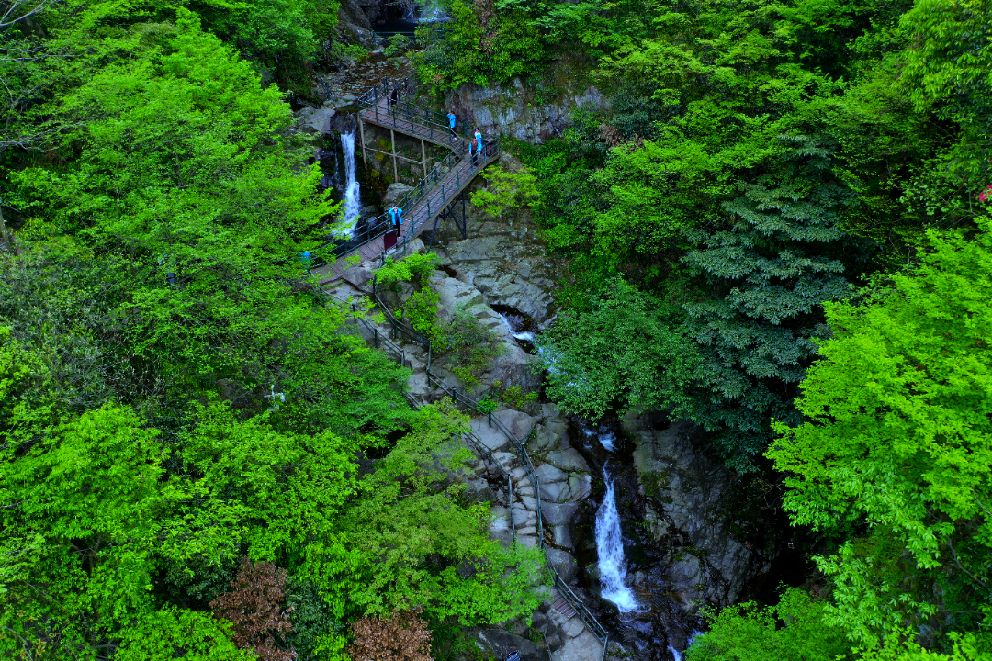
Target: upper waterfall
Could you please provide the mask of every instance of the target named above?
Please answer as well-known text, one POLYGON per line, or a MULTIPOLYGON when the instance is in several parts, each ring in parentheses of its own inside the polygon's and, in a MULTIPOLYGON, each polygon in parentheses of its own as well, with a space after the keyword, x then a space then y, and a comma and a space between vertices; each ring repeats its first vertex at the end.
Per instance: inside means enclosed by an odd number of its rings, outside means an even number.
POLYGON ((343 223, 341 231, 345 238, 351 238, 354 232, 355 227, 360 217, 361 206, 360 201, 360 189, 356 174, 355 145, 355 132, 341 133, 345 167, 345 181, 343 199, 343 223))

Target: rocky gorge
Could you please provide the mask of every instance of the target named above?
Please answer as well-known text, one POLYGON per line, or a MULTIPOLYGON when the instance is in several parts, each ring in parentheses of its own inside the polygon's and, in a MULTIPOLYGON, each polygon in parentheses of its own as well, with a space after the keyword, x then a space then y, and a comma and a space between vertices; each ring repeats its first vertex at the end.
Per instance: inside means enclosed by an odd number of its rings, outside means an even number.
MULTIPOLYGON (((540 485, 541 512, 548 561, 610 633, 606 658, 677 659, 703 624, 699 612, 706 606, 725 606, 759 593, 767 584, 781 579, 790 559, 780 557, 782 521, 755 495, 774 501, 770 486, 727 471, 700 431, 689 422, 669 419, 664 412, 642 411, 602 421, 594 428, 539 398, 498 409, 492 414, 525 443, 540 485), (640 604, 634 612, 621 613, 602 593, 595 529, 596 513, 603 508, 606 463, 614 480, 629 585, 640 604)), ((554 296, 565 268, 546 252, 534 222, 526 213, 500 220, 468 206, 467 239, 453 221, 446 221, 410 244, 408 253, 434 251, 439 261, 427 285, 438 295, 439 317, 450 320, 454 309, 464 310, 497 337, 503 351, 470 383, 460 378, 442 356, 435 356, 431 370, 449 387, 479 399, 511 386, 540 395, 543 376, 535 370, 533 334, 554 323, 557 310, 554 296)), ((505 436, 478 416, 473 422, 474 433, 515 478, 512 492, 481 459, 465 478, 477 498, 493 502, 491 534, 504 542, 537 545, 536 498, 505 436)), ((510 622, 502 630, 476 631, 479 644, 498 657, 514 647, 527 659, 550 658, 561 661, 594 661, 603 657, 602 642, 576 617, 557 609, 551 592, 531 622, 510 622)), ((425 373, 428 357, 421 346, 395 338, 412 373, 408 385, 412 401, 428 402, 449 394, 432 384, 425 373)), ((331 291, 338 299, 360 301, 371 295, 376 262, 350 266, 331 291)), ((415 289, 408 284, 377 290, 386 307, 398 310, 415 289)), ((520 165, 506 154, 500 163, 510 171, 520 165)), ((378 325, 379 338, 391 336, 388 324, 378 325)), ((376 337, 366 329, 366 339, 372 344, 376 337)), ((485 186, 484 174, 472 186, 485 186)))

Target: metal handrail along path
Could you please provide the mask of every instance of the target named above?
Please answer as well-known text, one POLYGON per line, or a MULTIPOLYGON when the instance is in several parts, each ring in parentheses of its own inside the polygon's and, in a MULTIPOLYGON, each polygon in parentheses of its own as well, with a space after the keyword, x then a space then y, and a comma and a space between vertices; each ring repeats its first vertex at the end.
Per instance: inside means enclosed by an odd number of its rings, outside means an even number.
MULTIPOLYGON (((525 446, 526 440, 520 441, 498 418, 494 420, 490 412, 479 407, 479 402, 468 397, 456 389, 445 385, 442 379, 431 370, 433 353, 431 341, 426 336, 396 318, 378 297, 377 278, 373 282, 372 301, 383 313, 394 333, 415 343, 429 351, 426 372, 429 382, 451 396, 456 405, 460 404, 488 417, 489 425, 493 425, 510 440, 535 491, 538 539, 541 548, 546 549, 544 533, 539 481, 525 446)), ((608 641, 608 633, 585 604, 572 590, 560 576, 549 561, 547 565, 553 576, 555 587, 561 596, 603 644, 603 657, 605 658, 608 641)))

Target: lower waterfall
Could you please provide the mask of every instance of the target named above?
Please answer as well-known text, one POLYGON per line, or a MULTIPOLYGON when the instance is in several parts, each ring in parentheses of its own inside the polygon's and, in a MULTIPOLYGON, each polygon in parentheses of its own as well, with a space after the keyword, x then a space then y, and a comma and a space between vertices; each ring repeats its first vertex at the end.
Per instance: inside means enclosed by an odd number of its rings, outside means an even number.
POLYGON ((604 481, 607 489, 596 517, 595 534, 603 597, 613 602, 621 613, 638 610, 639 605, 633 592, 626 584, 626 562, 620 526, 620 519, 616 508, 614 488, 614 483, 604 465, 604 481))

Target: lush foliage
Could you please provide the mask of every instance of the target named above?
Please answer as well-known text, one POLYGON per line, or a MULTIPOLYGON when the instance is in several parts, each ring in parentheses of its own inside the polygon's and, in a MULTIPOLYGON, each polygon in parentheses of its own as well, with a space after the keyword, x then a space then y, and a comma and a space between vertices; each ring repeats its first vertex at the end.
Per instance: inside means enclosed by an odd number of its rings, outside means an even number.
POLYGON ((812 601, 806 593, 798 589, 788 589, 776 606, 762 608, 753 602, 742 603, 725 609, 717 615, 709 614, 710 630, 703 635, 698 635, 684 657, 687 661, 837 661, 850 657, 850 643, 839 626, 823 625, 822 615, 827 603, 823 601, 812 601))
POLYGON ((685 311, 678 322, 695 341, 702 363, 692 397, 695 420, 708 429, 730 465, 740 470, 754 470, 770 438, 771 420, 801 421, 793 403, 798 386, 817 354, 813 338, 824 333, 823 302, 844 300, 859 277, 901 266, 928 229, 973 223, 990 168, 986 127, 989 51, 981 3, 951 7, 942 3, 858 5, 842 3, 766 3, 719 6, 702 3, 663 4, 638 14, 624 5, 578 5, 572 10, 526 5, 548 41, 596 55, 597 76, 613 105, 609 111, 577 111, 563 140, 541 147, 517 146, 536 177, 541 202, 534 206, 550 246, 571 258, 571 282, 561 298, 578 309, 588 309, 590 298, 608 290, 614 276, 685 311), (934 40, 913 41, 912 34, 935 34, 934 40), (565 14, 583 15, 572 24, 565 14))
POLYGON ((436 352, 444 355, 451 366, 452 371, 464 382, 471 385, 478 383, 478 376, 489 367, 492 361, 504 353, 505 347, 498 332, 484 324, 474 316, 468 304, 463 302, 450 311, 450 318, 440 326, 442 342, 437 345, 436 352))
POLYGON ((834 577, 837 608, 829 610, 829 618, 854 634, 863 646, 872 648, 896 634, 924 625, 939 631, 951 617, 953 629, 969 629, 988 618, 992 526, 988 504, 992 496, 992 426, 989 407, 992 400, 992 352, 989 347, 992 312, 992 222, 983 219, 978 237, 931 235, 932 248, 918 266, 878 286, 864 306, 828 305, 828 319, 836 335, 819 348, 824 360, 811 368, 798 404, 808 421, 796 427, 777 426, 782 436, 768 453, 780 470, 788 471, 786 505, 796 521, 819 529, 851 531, 852 536, 834 556, 818 558, 823 571, 834 577))
POLYGON ((618 279, 607 291, 593 297, 589 311, 570 310, 563 314, 549 332, 541 335, 538 341, 541 359, 540 367, 548 371, 548 395, 567 411, 597 420, 608 410, 626 411, 637 406, 672 410, 674 415, 690 415, 692 403, 686 393, 697 375, 701 362, 691 341, 673 320, 677 319, 677 310, 653 300, 618 279))
POLYGON ((435 470, 434 453, 454 455, 462 419, 445 407, 412 412, 402 394, 409 373, 355 335, 347 306, 325 295, 295 257, 302 251, 315 252, 333 226, 338 209, 321 191, 308 140, 293 129, 293 115, 276 87, 262 83, 270 55, 300 74, 307 68, 297 61, 319 47, 310 31, 324 10, 291 2, 226 5, 55 4, 26 19, 3 23, 0 74, 10 93, 4 106, 2 209, 16 231, 16 250, 0 249, 0 614, 0 656, 7 658, 235 659, 256 658, 341 659, 351 622, 366 615, 421 607, 431 625, 497 623, 535 606, 529 588, 543 581, 540 557, 504 550, 488 540, 487 507, 462 498, 452 472, 435 470))
POLYGON ((490 165, 484 172, 486 186, 474 192, 470 196, 472 204, 488 213, 502 219, 508 209, 517 210, 525 206, 533 207, 539 204, 539 194, 536 183, 536 176, 525 166, 514 172, 508 171, 498 165, 490 165))
POLYGON ((436 253, 415 253, 398 262, 389 256, 383 266, 375 271, 379 284, 387 287, 400 282, 411 282, 421 286, 426 285, 430 276, 439 262, 436 253))
POLYGON ((515 147, 537 179, 538 203, 530 205, 550 248, 569 260, 559 299, 565 309, 541 340, 552 398, 565 408, 594 417, 641 403, 695 419, 737 471, 769 471, 765 451, 787 478, 786 504, 796 523, 823 531, 821 569, 831 580, 831 599, 808 606, 808 647, 801 627, 772 625, 781 613, 732 611, 716 623, 707 654, 715 658, 771 658, 801 653, 824 659, 838 651, 820 633, 841 631, 864 658, 977 658, 987 653, 989 452, 987 355, 989 318, 987 211, 991 181, 992 9, 986 0, 907 0, 858 3, 836 0, 555 4, 532 0, 500 0, 491 19, 485 1, 457 9, 450 33, 436 34, 419 61, 423 81, 441 88, 467 82, 507 83, 519 75, 528 103, 563 97, 545 93, 564 72, 591 77, 610 102, 608 108, 576 110, 560 141, 515 147), (493 57, 494 42, 516 30, 533 41, 511 66, 493 57), (615 296, 617 276, 630 290, 615 296))

